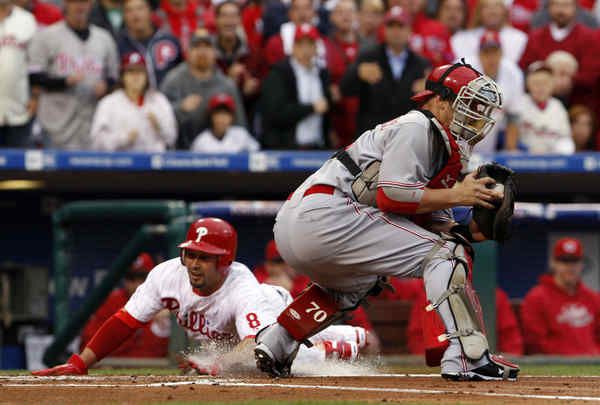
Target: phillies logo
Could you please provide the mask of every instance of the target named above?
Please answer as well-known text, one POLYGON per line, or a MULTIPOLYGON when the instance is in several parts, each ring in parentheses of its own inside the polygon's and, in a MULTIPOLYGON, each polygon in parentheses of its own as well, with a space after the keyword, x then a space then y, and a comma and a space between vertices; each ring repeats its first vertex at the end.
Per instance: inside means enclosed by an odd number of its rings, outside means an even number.
POLYGON ((169 63, 175 60, 178 54, 177 49, 172 42, 165 40, 161 40, 156 43, 153 47, 153 53, 155 64, 158 69, 163 69, 167 67, 169 63))
POLYGON ((178 323, 184 328, 213 340, 231 340, 234 338, 233 334, 225 332, 220 332, 216 330, 212 330, 207 327, 208 323, 204 314, 198 311, 191 311, 185 319, 177 318, 178 323))
POLYGON ((197 235, 195 242, 200 242, 203 236, 207 235, 208 233, 208 229, 204 227, 200 227, 196 229, 197 235))
POLYGON ((177 311, 180 307, 180 305, 176 298, 166 297, 161 299, 162 307, 170 311, 177 311))

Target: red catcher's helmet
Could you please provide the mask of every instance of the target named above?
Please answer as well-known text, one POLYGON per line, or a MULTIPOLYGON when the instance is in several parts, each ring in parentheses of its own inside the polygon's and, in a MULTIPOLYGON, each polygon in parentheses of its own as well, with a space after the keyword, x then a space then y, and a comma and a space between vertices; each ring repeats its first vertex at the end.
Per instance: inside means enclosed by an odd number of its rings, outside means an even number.
POLYGON ((190 227, 186 237, 186 241, 180 244, 179 248, 197 251, 219 256, 218 267, 221 271, 229 267, 236 257, 237 245, 237 231, 227 222, 218 218, 202 218, 195 221, 190 227))
POLYGON ((442 99, 452 102, 454 117, 449 127, 454 136, 463 140, 472 146, 481 140, 493 128, 495 121, 491 116, 494 110, 502 107, 502 99, 501 92, 496 83, 490 78, 482 74, 463 61, 461 63, 441 66, 431 72, 426 81, 426 89, 412 97, 412 100, 421 105, 435 95, 439 95, 442 99))

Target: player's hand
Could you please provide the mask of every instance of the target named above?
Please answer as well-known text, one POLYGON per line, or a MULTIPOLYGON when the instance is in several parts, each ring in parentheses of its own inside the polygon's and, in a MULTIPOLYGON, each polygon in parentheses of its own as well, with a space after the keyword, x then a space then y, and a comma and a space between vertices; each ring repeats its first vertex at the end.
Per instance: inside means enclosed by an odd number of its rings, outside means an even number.
POLYGON ((466 176, 462 182, 458 183, 454 189, 457 194, 458 200, 458 205, 473 206, 478 205, 490 209, 495 209, 493 202, 503 199, 503 192, 493 190, 487 187, 495 184, 495 180, 489 177, 484 177, 479 179, 475 178, 475 173, 473 172, 466 176))
POLYGON ((68 359, 67 363, 50 368, 34 371, 31 373, 36 376, 53 376, 76 375, 87 375, 88 370, 86 365, 79 355, 74 354, 68 359))
POLYGON ((313 109, 315 113, 320 115, 325 113, 327 112, 329 107, 328 103, 326 99, 319 99, 313 103, 313 109))
POLYGON ((94 93, 96 97, 98 99, 102 97, 107 93, 108 89, 108 85, 106 81, 102 80, 101 80, 94 85, 94 93))
POLYGON ((211 362, 204 364, 189 357, 184 359, 180 362, 179 367, 185 375, 189 375, 193 374, 198 375, 205 375, 216 376, 221 373, 221 369, 217 362, 211 362))
POLYGON ((66 82, 67 86, 71 87, 74 86, 80 82, 84 79, 84 75, 81 73, 73 73, 66 78, 66 82))
POLYGON ((182 110, 186 112, 191 112, 197 109, 200 105, 203 99, 201 95, 197 94, 191 94, 187 96, 182 100, 180 105, 182 110))
POLYGON ((228 71, 228 75, 235 83, 239 80, 242 75, 246 74, 246 69, 244 65, 238 62, 232 64, 228 71))
POLYGON ((379 65, 375 62, 364 62, 358 65, 358 77, 362 80, 372 85, 378 82, 383 78, 383 74, 379 65))

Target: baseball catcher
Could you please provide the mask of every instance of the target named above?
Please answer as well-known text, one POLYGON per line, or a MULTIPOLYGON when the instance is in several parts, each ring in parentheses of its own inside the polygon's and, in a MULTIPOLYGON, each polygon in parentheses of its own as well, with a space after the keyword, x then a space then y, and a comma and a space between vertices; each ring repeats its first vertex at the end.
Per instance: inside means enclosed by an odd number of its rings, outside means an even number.
POLYGON ((256 337, 255 357, 259 368, 272 375, 287 375, 300 345, 381 287, 381 279, 390 276, 423 278, 429 303, 426 325, 427 360, 430 365, 441 365, 441 376, 453 380, 515 380, 519 371, 517 366, 490 353, 477 296, 471 286, 472 249, 470 243, 490 239, 502 241, 507 238, 514 197, 513 173, 497 165, 487 166, 468 174, 467 167, 473 145, 483 139, 493 126, 492 112, 502 106, 501 94, 495 82, 463 62, 434 69, 426 80, 426 90, 412 97, 420 108, 365 132, 347 149, 337 153, 295 190, 279 211, 274 228, 275 239, 284 260, 297 270, 306 274, 316 283, 295 299, 277 318, 277 322, 261 330, 256 337), (474 218, 462 226, 455 222, 450 209, 458 206, 475 206, 474 218))

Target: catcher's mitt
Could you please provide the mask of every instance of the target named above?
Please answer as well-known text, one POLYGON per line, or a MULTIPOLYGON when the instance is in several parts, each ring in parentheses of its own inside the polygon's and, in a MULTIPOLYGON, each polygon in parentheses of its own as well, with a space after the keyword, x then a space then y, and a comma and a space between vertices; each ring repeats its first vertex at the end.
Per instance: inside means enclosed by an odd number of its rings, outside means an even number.
POLYGON ((480 230, 486 238, 500 242, 502 242, 510 238, 511 234, 511 224, 514 208, 514 201, 516 197, 516 186, 514 180, 514 172, 510 169, 495 162, 480 166, 477 170, 476 178, 488 177, 493 178, 496 182, 488 185, 488 188, 494 188, 504 192, 504 199, 494 202, 495 208, 489 209, 479 206, 473 207, 473 219, 477 224, 480 230))

